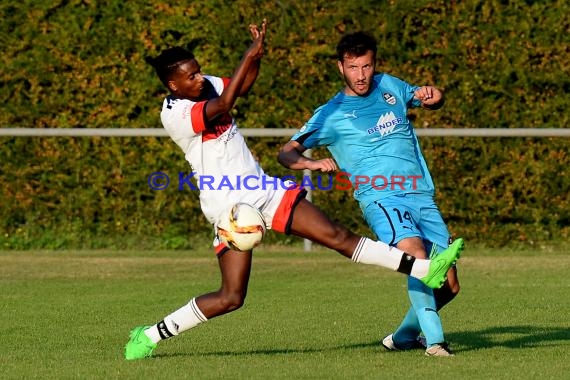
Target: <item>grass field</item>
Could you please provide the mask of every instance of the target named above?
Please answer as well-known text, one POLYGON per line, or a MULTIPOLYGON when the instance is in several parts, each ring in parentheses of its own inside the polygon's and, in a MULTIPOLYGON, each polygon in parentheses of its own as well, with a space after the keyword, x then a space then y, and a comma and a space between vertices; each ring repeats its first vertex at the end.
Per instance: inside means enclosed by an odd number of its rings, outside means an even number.
POLYGON ((377 341, 396 327, 408 307, 404 276, 374 267, 354 264, 338 255, 319 248, 310 253, 267 247, 256 252, 246 305, 235 313, 212 320, 174 339, 161 343, 152 359, 130 362, 123 360, 123 349, 130 328, 136 325, 155 322, 185 303, 193 296, 217 288, 219 279, 217 263, 209 249, 198 252, 121 252, 99 251, 58 252, 10 251, 0 252, 1 321, 0 354, 1 379, 11 379, 340 379, 569 379, 570 369, 570 246, 560 251, 542 249, 538 252, 468 248, 459 264, 463 293, 441 312, 447 337, 456 353, 455 358, 427 358, 422 351, 386 352, 377 341))

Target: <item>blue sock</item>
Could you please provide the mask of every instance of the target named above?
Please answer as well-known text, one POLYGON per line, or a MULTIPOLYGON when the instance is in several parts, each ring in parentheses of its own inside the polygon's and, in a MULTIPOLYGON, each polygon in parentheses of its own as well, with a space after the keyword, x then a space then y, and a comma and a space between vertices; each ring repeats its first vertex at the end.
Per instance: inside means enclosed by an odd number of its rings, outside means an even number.
MULTIPOLYGON (((420 334, 421 330, 417 316, 413 307, 410 307, 406 315, 393 336, 393 340, 399 348, 406 349, 413 346, 417 337, 420 334)), ((442 288, 433 290, 436 301, 437 312, 454 298, 456 294, 452 293, 449 288, 442 288)))
POLYGON ((393 340, 395 344, 398 348, 405 349, 412 347, 418 335, 420 334, 421 330, 417 316, 413 307, 410 307, 408 311, 397 330, 393 335, 393 340))
POLYGON ((433 291, 419 280, 412 277, 408 277, 408 293, 412 306, 394 335, 394 342, 399 346, 404 348, 416 339, 420 331, 423 331, 428 346, 444 342, 443 330, 440 317, 437 313, 435 299, 433 295, 433 291))

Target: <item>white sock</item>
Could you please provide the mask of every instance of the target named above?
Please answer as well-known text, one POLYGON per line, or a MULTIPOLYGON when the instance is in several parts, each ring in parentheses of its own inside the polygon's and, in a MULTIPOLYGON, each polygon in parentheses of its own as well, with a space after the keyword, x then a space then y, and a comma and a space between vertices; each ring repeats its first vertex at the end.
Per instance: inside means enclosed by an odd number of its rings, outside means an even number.
POLYGON ((413 261, 410 272, 405 271, 402 272, 417 278, 424 278, 428 273, 430 261, 422 259, 414 259, 403 251, 382 242, 376 241, 363 237, 359 242, 352 256, 352 260, 357 263, 367 264, 381 266, 396 271, 401 270, 402 263, 408 260, 413 261))
POLYGON ((416 258, 412 267, 410 274, 410 276, 420 279, 428 275, 429 271, 430 264, 430 260, 424 259, 418 259, 416 258))
POLYGON ((153 343, 157 343, 162 340, 178 335, 182 332, 190 329, 207 320, 196 304, 195 297, 188 304, 175 311, 156 324, 145 331, 145 333, 153 343))

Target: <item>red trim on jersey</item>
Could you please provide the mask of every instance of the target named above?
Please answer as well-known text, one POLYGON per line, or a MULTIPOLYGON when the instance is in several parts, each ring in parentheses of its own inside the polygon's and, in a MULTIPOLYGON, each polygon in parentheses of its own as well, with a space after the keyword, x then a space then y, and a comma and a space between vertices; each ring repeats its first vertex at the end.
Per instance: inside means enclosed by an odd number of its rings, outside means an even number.
POLYGON ((292 220, 293 211, 296 206, 306 195, 307 191, 303 189, 290 189, 292 190, 287 190, 278 207, 273 218, 272 225, 272 229, 278 232, 281 232, 286 234, 290 234, 290 231, 292 220))
POLYGON ((191 109, 191 122, 193 131, 197 134, 207 129, 206 128, 204 113, 205 109, 206 101, 202 101, 204 102, 199 102, 194 104, 191 109))
MULTIPOLYGON (((205 110, 206 101, 197 103, 192 107, 191 114, 192 125, 193 129, 196 134, 202 132, 202 143, 217 138, 231 127, 233 120, 230 114, 226 113, 220 116, 215 119, 215 124, 207 125, 205 110)), ((232 79, 225 76, 223 79, 222 77, 223 88, 227 87, 232 79)))

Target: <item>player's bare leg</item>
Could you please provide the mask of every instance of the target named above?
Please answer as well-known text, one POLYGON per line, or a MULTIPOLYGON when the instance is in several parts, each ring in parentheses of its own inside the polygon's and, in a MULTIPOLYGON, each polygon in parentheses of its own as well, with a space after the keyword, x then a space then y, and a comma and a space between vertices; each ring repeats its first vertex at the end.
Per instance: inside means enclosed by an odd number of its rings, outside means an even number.
POLYGON ((222 279, 221 287, 218 291, 203 295, 196 298, 197 305, 204 315, 209 319, 236 310, 242 306, 246 297, 251 268, 252 256, 252 252, 238 252, 229 250, 219 258, 219 263, 222 279))
POLYGON ((344 227, 334 222, 318 208, 304 198, 297 205, 293 211, 291 227, 291 233, 297 236, 309 239, 328 248, 333 249, 355 262, 380 266, 418 278, 428 286, 432 288, 439 288, 445 280, 447 271, 457 259, 463 249, 463 243, 461 239, 453 243, 447 251, 439 255, 436 262, 415 257, 401 250, 381 242, 372 240, 355 234, 344 227))
POLYGON ((298 203, 293 212, 291 227, 291 234, 308 239, 316 243, 337 251, 348 258, 352 258, 354 252, 361 238, 344 227, 335 223, 325 214, 318 208, 308 201, 304 199, 298 203))
POLYGON ((152 326, 139 326, 131 331, 130 339, 125 348, 125 356, 127 360, 140 359, 151 356, 159 341, 170 338, 190 329, 211 318, 231 312, 241 307, 245 301, 251 268, 252 258, 252 252, 238 252, 230 250, 219 256, 219 264, 223 283, 218 291, 210 293, 194 298, 187 304, 167 316, 163 320, 152 326))

